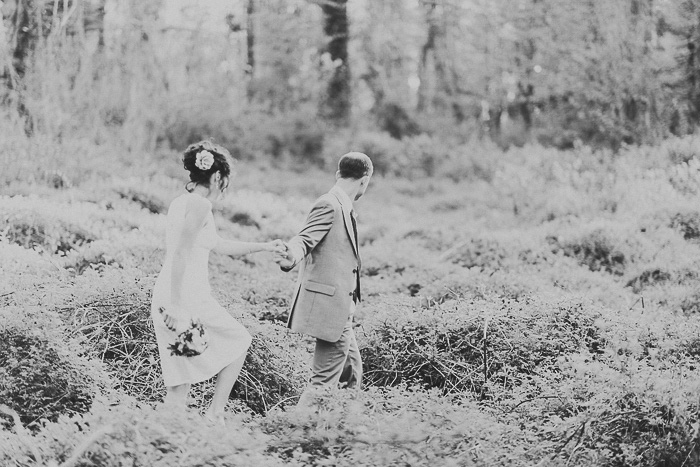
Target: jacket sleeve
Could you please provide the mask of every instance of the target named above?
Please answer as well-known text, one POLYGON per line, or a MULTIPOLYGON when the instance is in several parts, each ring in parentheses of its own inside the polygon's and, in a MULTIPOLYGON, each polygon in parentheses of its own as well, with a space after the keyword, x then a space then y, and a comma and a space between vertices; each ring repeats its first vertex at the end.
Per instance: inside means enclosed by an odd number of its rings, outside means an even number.
POLYGON ((297 235, 290 240, 287 244, 294 258, 294 264, 288 268, 281 268, 285 272, 292 269, 321 242, 330 230, 332 226, 334 218, 334 207, 325 201, 314 206, 308 216, 304 226, 297 235))

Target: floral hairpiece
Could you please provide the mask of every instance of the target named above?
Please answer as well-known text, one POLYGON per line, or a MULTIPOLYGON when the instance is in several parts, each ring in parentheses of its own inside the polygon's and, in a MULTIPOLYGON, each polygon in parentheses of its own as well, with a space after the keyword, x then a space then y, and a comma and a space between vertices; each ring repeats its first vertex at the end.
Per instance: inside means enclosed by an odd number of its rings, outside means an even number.
POLYGON ((196 154, 196 160, 195 165, 200 169, 205 171, 210 169, 214 162, 214 156, 208 150, 203 150, 196 154))

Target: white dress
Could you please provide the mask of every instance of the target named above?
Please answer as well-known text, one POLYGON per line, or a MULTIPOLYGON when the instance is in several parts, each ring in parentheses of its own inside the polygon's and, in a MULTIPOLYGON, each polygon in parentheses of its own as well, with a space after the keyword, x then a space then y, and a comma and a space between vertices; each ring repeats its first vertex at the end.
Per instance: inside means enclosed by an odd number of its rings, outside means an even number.
POLYGON ((207 380, 217 374, 225 367, 246 353, 252 339, 247 330, 224 309, 212 296, 208 276, 208 262, 210 250, 215 246, 219 239, 210 209, 204 224, 197 236, 191 253, 186 262, 182 293, 183 307, 191 313, 192 318, 201 320, 208 333, 209 346, 202 354, 194 357, 172 356, 168 348, 175 340, 175 333, 167 329, 159 310, 160 305, 168 308, 171 295, 171 275, 173 259, 173 252, 182 232, 187 203, 191 196, 201 196, 194 193, 186 193, 176 198, 170 205, 167 216, 166 239, 166 257, 153 291, 151 312, 159 351, 163 378, 166 386, 173 386, 207 380))

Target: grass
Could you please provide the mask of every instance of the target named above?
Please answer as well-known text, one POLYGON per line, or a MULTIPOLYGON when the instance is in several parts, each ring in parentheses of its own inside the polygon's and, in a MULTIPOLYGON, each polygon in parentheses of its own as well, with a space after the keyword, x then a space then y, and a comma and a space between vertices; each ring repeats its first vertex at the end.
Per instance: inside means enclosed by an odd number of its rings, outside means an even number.
MULTIPOLYGON (((157 410, 163 394, 149 313, 150 289, 161 264, 165 209, 185 183, 176 154, 140 159, 139 164, 101 165, 86 157, 103 149, 86 144, 84 165, 72 165, 61 181, 33 171, 5 173, 5 196, 0 197, 0 305, 0 331, 32 336, 35 348, 66 348, 53 363, 60 374, 70 374, 71 368, 89 368, 92 383, 76 381, 75 393, 93 397, 89 405, 58 410, 23 431, 8 416, 0 440, 2 462, 17 466, 68 463, 167 465, 183 456, 197 465, 513 465, 688 466, 700 461, 697 426, 700 353, 699 246, 695 160, 682 139, 647 148, 627 148, 615 157, 581 148, 566 153, 531 146, 502 153, 491 147, 473 148, 479 159, 451 157, 444 165, 423 153, 425 172, 411 171, 411 178, 378 173, 357 207, 363 258, 364 304, 358 309, 356 330, 366 369, 366 389, 354 399, 344 392, 319 395, 311 410, 291 410, 306 380, 312 341, 288 332, 283 325, 296 274, 282 274, 266 254, 238 259, 211 257, 212 286, 217 299, 253 333, 254 343, 229 405, 228 421, 237 429, 218 437, 196 414, 211 396, 211 381, 194 389, 189 419, 177 421, 157 410)), ((291 237, 299 227, 313 199, 333 185, 332 171, 288 171, 241 163, 229 197, 215 208, 220 235, 249 241, 291 237)), ((29 380, 15 375, 1 383, 9 395, 29 380)), ((0 359, 18 361, 19 351, 0 347, 0 359)), ((49 158, 60 158, 78 143, 55 147, 49 158)), ((30 412, 17 403, 11 407, 26 425, 30 412)), ((37 147, 39 140, 13 142, 15 149, 37 147)), ((44 407, 56 407, 61 395, 46 395, 44 407)), ((16 363, 11 370, 26 373, 29 364, 16 363)), ((414 141, 424 153, 429 146, 423 139, 414 141)), ((8 143, 0 151, 7 159, 8 143)))

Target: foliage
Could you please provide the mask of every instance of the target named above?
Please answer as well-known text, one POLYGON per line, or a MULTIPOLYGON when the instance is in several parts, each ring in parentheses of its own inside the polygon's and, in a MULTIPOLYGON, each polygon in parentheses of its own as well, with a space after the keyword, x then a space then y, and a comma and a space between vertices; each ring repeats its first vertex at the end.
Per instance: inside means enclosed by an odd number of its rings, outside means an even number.
MULTIPOLYGON (((624 147, 617 155, 580 146, 568 152, 532 145, 501 151, 493 143, 463 142, 422 135, 394 139, 372 132, 394 158, 412 144, 413 152, 374 177, 366 195, 356 203, 362 256, 363 302, 356 311, 356 331, 366 370, 364 389, 357 394, 340 391, 314 395, 312 407, 291 410, 306 380, 313 340, 291 333, 283 326, 297 275, 281 273, 269 253, 233 258, 212 254, 210 283, 218 301, 248 328, 255 339, 226 411, 231 431, 210 427, 196 413, 212 397, 212 381, 196 385, 184 420, 157 409, 163 394, 149 312, 149 294, 163 257, 164 210, 186 183, 178 154, 166 150, 144 158, 125 152, 110 163, 90 162, 122 151, 87 142, 68 184, 54 184, 36 168, 6 176, 0 211, 5 233, 0 238, 0 331, 25 338, 34 367, 42 368, 56 355, 55 380, 72 382, 78 405, 58 407, 47 399, 12 406, 23 421, 0 434, 0 463, 26 465, 64 463, 77 454, 76 463, 171 465, 175 458, 196 464, 315 465, 534 465, 682 465, 697 461, 697 368, 700 363, 698 299, 700 246, 694 237, 696 212, 693 137, 665 141, 661 146, 624 147), (17 226, 24 222, 47 226, 45 246, 69 239, 71 249, 34 248, 17 226), (27 433, 20 428, 42 411, 48 415, 27 433), (432 178, 425 175, 429 160, 436 161, 432 178), (90 242, 70 236, 85 231, 90 242)), ((330 157, 353 148, 351 134, 340 129, 324 140, 326 170, 292 171, 250 161, 239 164, 227 199, 215 202, 215 221, 222 237, 253 241, 290 237, 297 232, 313 199, 334 183, 330 157)), ((0 158, 22 161, 7 151, 15 143, 23 152, 33 148, 55 167, 70 165, 74 140, 16 136, 0 143, 0 158)), ((21 381, 11 380, 27 395, 41 395, 21 381)))
POLYGON ((449 394, 471 392, 481 397, 489 397, 487 385, 505 390, 521 385, 528 376, 538 373, 538 368, 550 366, 559 358, 570 353, 586 352, 599 353, 606 342, 596 327, 597 312, 589 311, 580 303, 548 304, 528 297, 521 300, 500 299, 500 305, 494 300, 448 301, 425 310, 413 310, 405 306, 391 306, 383 311, 380 323, 373 323, 362 353, 367 384, 381 386, 406 384, 417 385, 427 389, 438 388, 449 394))
POLYGON ((575 257, 582 264, 586 266, 593 271, 603 270, 609 273, 619 275, 624 274, 626 264, 628 260, 623 253, 616 246, 613 239, 605 234, 602 230, 594 230, 577 241, 576 240, 562 244, 553 238, 555 250, 561 248, 565 256, 575 257))
MULTIPOLYGON (((203 465, 249 465, 272 466, 336 465, 341 466, 400 465, 406 462, 422 466, 433 464, 483 466, 527 465, 536 460, 547 459, 542 465, 556 465, 547 446, 532 446, 533 438, 515 426, 501 421, 494 415, 482 413, 475 403, 466 399, 446 398, 433 393, 424 395, 412 390, 379 390, 373 389, 351 400, 337 391, 316 396, 310 408, 291 412, 273 411, 263 419, 228 415, 226 421, 236 429, 221 429, 207 424, 203 418, 195 414, 180 416, 162 410, 138 409, 127 406, 115 408, 100 407, 81 417, 63 418, 36 434, 34 449, 43 462, 73 460, 111 466, 127 462, 166 467, 185 458, 190 462, 203 465)), ((0 458, 23 461, 32 455, 26 441, 4 434, 0 446, 0 458)))
POLYGON ((53 349, 48 342, 23 330, 7 329, 0 332, 0 359, 2 379, 1 392, 3 403, 10 408, 20 413, 20 421, 33 430, 37 430, 43 421, 55 422, 61 414, 79 414, 88 411, 92 403, 90 383, 85 381, 83 376, 53 349))
MULTIPOLYGON (((24 440, 4 436, 0 459, 11 462, 26 462, 37 455, 41 457, 35 460, 44 465, 55 465, 59 462, 111 466, 123 465, 125 462, 156 466, 168 466, 189 458, 189 462, 205 465, 251 465, 274 466, 283 465, 280 461, 264 453, 265 438, 260 433, 240 430, 224 430, 207 424, 198 414, 179 415, 162 411, 155 411, 149 408, 136 409, 126 406, 117 408, 101 407, 84 417, 64 418, 44 429, 35 440, 34 454, 24 440)), ((229 422, 241 423, 240 419, 229 422)))

